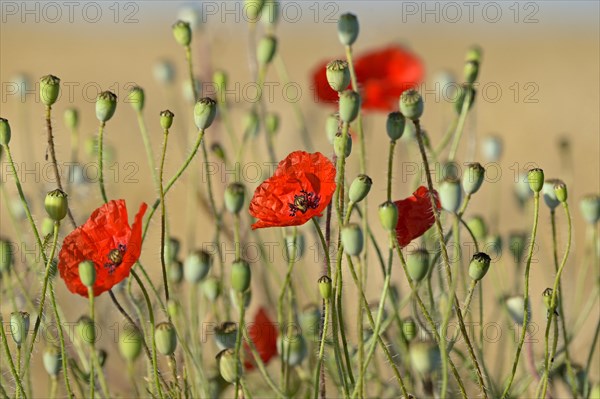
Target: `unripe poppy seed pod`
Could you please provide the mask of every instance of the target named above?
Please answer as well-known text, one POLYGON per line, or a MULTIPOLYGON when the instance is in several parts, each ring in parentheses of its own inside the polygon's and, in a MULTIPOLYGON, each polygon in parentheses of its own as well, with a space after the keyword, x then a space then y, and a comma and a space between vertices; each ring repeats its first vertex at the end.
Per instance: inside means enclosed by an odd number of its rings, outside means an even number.
POLYGON ((134 86, 129 92, 127 100, 132 106, 135 111, 139 112, 143 111, 145 99, 145 94, 142 88, 138 86, 134 86))
POLYGON ((418 282, 422 281, 427 274, 429 270, 429 254, 425 249, 420 249, 415 251, 408 255, 407 260, 407 266, 408 272, 410 277, 413 281, 418 282))
POLYGON ((470 85, 472 85, 476 80, 478 76, 479 70, 479 62, 470 60, 465 63, 463 74, 464 72, 464 77, 466 82, 470 85))
POLYGON ((340 131, 334 138, 333 144, 334 148, 334 152, 338 158, 342 157, 346 158, 350 156, 352 149, 352 140, 349 134, 344 138, 343 134, 340 131))
POLYGON ((185 260, 184 265, 184 277, 187 282, 191 284, 196 284, 203 280, 207 275, 212 264, 212 256, 208 252, 201 250, 197 250, 190 253, 185 260))
POLYGON ((175 299, 174 300, 171 296, 167 302, 167 313, 171 319, 175 319, 179 317, 182 313, 182 307, 180 302, 175 299))
POLYGON ((534 168, 528 171, 528 179, 529 185, 532 191, 539 193, 542 189, 544 184, 544 173, 542 169, 538 168, 534 168))
POLYGON ((223 148, 220 143, 216 142, 211 145, 211 152, 219 159, 223 161, 226 159, 226 156, 223 148))
POLYGON ((170 129, 173 123, 174 115, 174 113, 169 110, 164 110, 160 112, 160 118, 159 120, 161 128, 166 131, 166 130, 170 129))
POLYGON ((238 370, 241 375, 243 368, 241 362, 239 358, 235 356, 234 350, 230 349, 225 349, 217 354, 217 359, 219 367, 219 371, 223 379, 229 383, 234 384, 238 379, 238 370))
POLYGON ((398 112, 389 113, 386 122, 386 130, 387 134, 391 141, 395 141, 401 138, 404 132, 406 125, 406 119, 402 113, 398 112))
POLYGON ((168 280, 174 284, 178 284, 182 282, 184 276, 183 267, 183 263, 178 260, 173 260, 168 264, 167 271, 168 280))
POLYGON ((273 26, 277 24, 279 17, 279 0, 266 0, 262 8, 261 13, 261 22, 268 26, 273 26))
POLYGON ((326 300, 330 299, 332 294, 332 280, 328 276, 324 275, 323 276, 319 278, 318 283, 320 293, 322 298, 326 300))
POLYGON ((410 342, 411 341, 416 337, 417 333, 417 327, 415 322, 413 318, 412 317, 408 317, 402 321, 402 330, 406 339, 410 342))
POLYGON ((544 181, 542 189, 542 193, 544 201, 549 208, 553 210, 561 203, 557 198, 554 188, 556 184, 560 183, 560 180, 556 179, 548 179, 544 181))
POLYGON ((347 255, 354 256, 358 256, 362 252, 364 244, 364 239, 362 230, 359 225, 354 223, 350 223, 342 228, 341 233, 341 241, 344 247, 344 251, 347 255))
POLYGON ((89 289, 92 289, 96 280, 96 273, 94 261, 86 260, 81 262, 78 267, 79 277, 84 286, 85 286, 89 289))
POLYGON ((482 59, 482 49, 479 45, 474 45, 469 48, 465 57, 465 62, 470 62, 468 61, 480 63, 482 59))
POLYGON ((11 334, 15 343, 19 348, 26 341, 30 324, 30 317, 29 313, 22 311, 11 312, 10 322, 11 330, 11 334))
POLYGON ((476 215, 467 220, 467 226, 471 231, 478 242, 483 242, 487 236, 487 227, 483 218, 478 215, 476 215))
POLYGON ((56 378, 61 369, 62 364, 61 361, 61 349, 53 345, 48 347, 44 350, 43 357, 43 364, 46 371, 51 378, 56 378))
POLYGON ((155 330, 155 339, 156 347, 157 351, 163 355, 168 356, 172 355, 175 351, 177 346, 177 336, 174 325, 169 322, 163 322, 156 325, 155 330))
MULTIPOLYGON (((505 302, 508 311, 514 322, 520 325, 524 324, 523 323, 524 316, 525 302, 523 296, 518 295, 516 296, 508 297, 505 302)), ((528 314, 530 311, 529 304, 527 304, 528 314)))
POLYGON ((476 94, 476 90, 472 86, 468 86, 462 85, 459 91, 458 96, 456 96, 455 105, 455 110, 458 115, 462 112, 464 102, 467 100, 467 94, 470 93, 470 97, 468 105, 468 109, 471 109, 475 101, 476 94))
POLYGON ((181 20, 179 20, 172 26, 172 30, 175 40, 181 45, 185 47, 189 46, 191 42, 192 36, 191 28, 189 23, 181 20))
POLYGON ((215 329, 215 338, 217 346, 220 350, 231 349, 235 347, 238 329, 236 323, 229 321, 224 322, 215 329))
POLYGON ((423 375, 428 375, 437 370, 441 360, 439 348, 438 346, 428 342, 418 342, 411 345, 409 355, 410 353, 411 364, 417 371, 423 375))
POLYGON ((554 184, 554 189, 555 195, 559 202, 564 203, 567 201, 568 195, 567 191, 567 187, 565 183, 561 181, 559 181, 554 184))
POLYGON ((399 104, 400 112, 407 118, 414 121, 418 120, 422 115, 424 111, 424 104, 423 100, 421 96, 415 89, 410 89, 405 91, 401 94, 399 104))
POLYGON ((276 53, 277 47, 277 38, 272 35, 265 35, 259 42, 257 46, 257 60, 260 65, 264 66, 270 64, 274 57, 276 53))
POLYGON ((389 232, 393 232, 395 229, 398 222, 398 211, 397 206, 392 202, 388 201, 381 204, 378 209, 379 218, 383 228, 389 232))
POLYGON ((205 296, 211 303, 214 303, 221 293, 221 285, 218 279, 214 277, 208 277, 202 284, 202 289, 205 296))
POLYGON ((522 262, 526 247, 527 243, 527 233, 519 231, 517 232, 511 232, 509 235, 509 246, 513 254, 515 262, 519 264, 522 262))
POLYGON ((241 260, 237 260, 232 264, 231 277, 231 285, 234 290, 239 293, 243 293, 250 287, 251 279, 251 269, 247 261, 241 260))
POLYGON ((496 135, 490 135, 485 137, 482 143, 481 147, 484 158, 489 162, 498 162, 502 154, 503 150, 503 142, 501 137, 496 135))
POLYGON ((339 127, 340 123, 339 114, 337 113, 333 113, 328 116, 326 120, 325 127, 327 137, 330 143, 333 144, 335 137, 339 131, 339 127))
POLYGON ((78 127, 79 123, 79 113, 77 109, 75 108, 69 108, 65 110, 64 115, 64 122, 66 126, 70 129, 75 129, 78 127))
POLYGON ((306 341, 301 334, 297 334, 291 337, 280 335, 277 338, 277 348, 279 355, 283 358, 285 353, 285 357, 284 359, 289 366, 299 366, 306 357, 308 351, 306 341))
POLYGON ((473 280, 478 281, 482 279, 485 276, 489 269, 491 259, 487 253, 479 252, 474 254, 471 260, 469 267, 469 275, 473 280))
POLYGON ((8 146, 10 142, 11 136, 11 130, 10 125, 7 119, 1 118, 0 119, 0 145, 4 146, 8 146))
POLYGON ((440 201, 443 208, 447 211, 452 213, 456 213, 459 209, 461 205, 462 195, 462 190, 458 180, 450 179, 446 179, 440 183, 439 190, 440 201))
POLYGON ((368 176, 363 174, 359 174, 353 181, 350 186, 348 193, 349 198, 351 202, 357 203, 363 200, 368 194, 372 186, 372 179, 368 176))
POLYGON ((485 170, 481 164, 476 162, 477 163, 469 163, 465 172, 462 177, 462 185, 465 193, 469 194, 473 194, 477 192, 480 188, 484 180, 485 176, 485 170))
POLYGON ((90 345, 96 342, 96 329, 94 321, 89 317, 84 315, 80 317, 76 325, 75 331, 77 339, 86 344, 90 345))
POLYGON ((330 86, 334 91, 341 92, 347 89, 349 85, 351 80, 349 68, 347 61, 339 60, 335 60, 328 63, 326 67, 326 72, 327 80, 330 86))
MULTIPOLYGON (((543 291, 542 296, 542 298, 545 305, 548 311, 552 311, 552 301, 553 289, 551 288, 547 288, 543 291)), ((555 306, 553 307, 556 307, 556 303, 555 306)))
POLYGON ((210 98, 206 97, 197 101, 194 107, 194 119, 196 127, 200 130, 204 130, 211 126, 215 118, 217 109, 215 101, 210 98))
POLYGON ((46 75, 41 78, 39 86, 40 92, 40 99, 43 104, 47 106, 51 106, 57 101, 60 91, 60 80, 58 77, 51 75, 46 75))
POLYGON ((580 202, 580 210, 583 217, 587 223, 591 225, 595 225, 600 219, 600 195, 596 194, 591 194, 583 197, 580 202))
POLYGON ((239 310, 242 304, 245 309, 250 305, 252 298, 252 291, 253 290, 249 289, 243 292, 239 293, 233 289, 230 289, 229 294, 230 292, 230 301, 233 305, 235 309, 239 310), (240 294, 242 295, 240 299, 240 294))
POLYGON ((341 121, 348 123, 350 123, 356 119, 359 113, 361 105, 361 99, 360 94, 352 90, 348 89, 341 92, 339 99, 339 116, 341 121))
POLYGON ((340 16, 338 22, 338 36, 341 43, 346 46, 350 46, 353 45, 357 38, 359 33, 359 25, 357 17, 353 14, 349 13, 345 13, 340 16))
POLYGON ((67 214, 68 209, 68 205, 67 194, 59 189, 55 189, 47 194, 45 198, 44 205, 49 217, 56 222, 62 221, 67 214))
POLYGON ((249 21, 255 22, 261 14, 263 9, 265 5, 265 0, 244 0, 244 11, 247 16, 249 21))
POLYGON ((105 123, 112 118, 116 110, 117 102, 117 96, 113 93, 109 91, 104 91, 99 94, 96 101, 95 108, 97 119, 101 122, 105 123))
POLYGON ((244 185, 238 182, 234 182, 229 184, 226 188, 224 193, 224 197, 225 207, 230 213, 234 214, 238 214, 244 206, 245 194, 245 189, 244 185))

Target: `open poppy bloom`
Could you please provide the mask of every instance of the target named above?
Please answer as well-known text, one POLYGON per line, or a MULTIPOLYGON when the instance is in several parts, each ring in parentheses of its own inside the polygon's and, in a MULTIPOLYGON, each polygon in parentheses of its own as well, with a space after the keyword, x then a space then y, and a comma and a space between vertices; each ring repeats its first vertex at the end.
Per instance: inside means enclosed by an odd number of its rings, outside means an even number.
MULTIPOLYGON (((433 213, 428 189, 421 185, 411 196, 405 199, 394 202, 398 209, 399 218, 396 227, 396 234, 398 242, 401 247, 406 247, 412 240, 421 236, 435 223, 435 216, 433 213)), ((434 190, 435 201, 437 209, 441 210, 441 205, 438 197, 438 193, 434 190)))
POLYGON ((312 154, 302 151, 294 151, 280 162, 273 176, 266 180, 257 187, 249 207, 249 213, 259 220, 252 225, 252 229, 268 227, 277 227, 302 225, 315 216, 320 216, 331 200, 336 187, 335 181, 336 169, 332 162, 322 154, 318 152, 312 154))
MULTIPOLYGON (((248 333, 258 352, 263 363, 267 364, 273 357, 277 355, 277 349, 276 345, 277 337, 277 329, 275 325, 269 318, 265 309, 261 307, 257 312, 254 318, 254 322, 249 326, 248 333)), ((244 363, 244 367, 247 371, 254 369, 255 365, 254 359, 249 346, 245 341, 244 343, 245 354, 244 363)))
POLYGON ((61 277, 70 291, 86 297, 88 296, 88 289, 81 281, 79 275, 79 264, 87 259, 95 264, 96 278, 93 289, 95 297, 110 289, 128 276, 131 268, 139 258, 141 252, 142 236, 142 219, 148 204, 142 203, 131 228, 129 224, 125 200, 113 200, 95 210, 84 224, 78 227, 65 238, 59 256, 58 268, 61 277))
MULTIPOLYGON (((395 45, 372 51, 355 58, 354 64, 361 97, 362 109, 368 110, 389 112, 397 108, 400 95, 407 89, 416 87, 423 80, 424 68, 418 57, 399 46, 395 45)), ((336 103, 339 95, 329 85, 326 74, 326 62, 317 68, 313 74, 313 81, 317 99, 323 102, 336 103)))

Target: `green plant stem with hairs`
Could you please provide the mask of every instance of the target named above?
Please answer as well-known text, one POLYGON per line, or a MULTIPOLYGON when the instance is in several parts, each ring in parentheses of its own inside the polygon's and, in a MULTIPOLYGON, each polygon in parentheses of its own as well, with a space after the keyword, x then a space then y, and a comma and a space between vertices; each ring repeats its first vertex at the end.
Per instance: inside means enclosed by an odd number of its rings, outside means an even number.
POLYGON ((168 129, 165 129, 163 135, 163 142, 158 181, 161 207, 161 231, 160 252, 160 256, 163 281, 165 293, 165 302, 169 302, 169 284, 167 274, 165 256, 166 211, 165 196, 163 181, 164 167, 169 133, 168 129))
POLYGON ((103 201, 107 204, 108 200, 106 193, 104 181, 103 162, 103 142, 104 130, 106 123, 102 121, 99 126, 98 139, 98 144, 97 142, 98 150, 99 174, 99 181, 100 189, 103 201))
POLYGON ((534 216, 530 243, 526 263, 524 283, 524 311, 521 335, 518 342, 511 373, 508 383, 506 386, 502 395, 502 399, 507 398, 515 377, 517 367, 527 331, 527 327, 529 319, 528 302, 529 304, 529 277, 534 248, 538 225, 539 216, 540 192, 534 192, 534 216))
MULTIPOLYGON (((444 239, 444 235, 435 199, 432 179, 426 152, 425 151, 420 123, 418 119, 414 121, 416 131, 416 135, 421 155, 426 173, 429 195, 432 206, 433 213, 435 217, 435 224, 438 235, 438 241, 439 241, 447 279, 450 286, 452 283, 452 275, 450 267, 450 263, 444 239)), ((454 293, 454 306, 457 316, 461 332, 467 346, 470 357, 475 369, 479 386, 484 397, 487 398, 487 393, 482 373, 467 332, 457 296, 454 293)))
MULTIPOLYGON (((565 200, 562 204, 566 216, 568 229, 566 249, 555 277, 548 315, 545 333, 544 375, 542 379, 542 397, 545 398, 548 384, 550 369, 550 360, 554 358, 555 346, 550 354, 549 350, 549 337, 550 327, 553 321, 558 304, 558 295, 561 277, 570 252, 572 237, 572 223, 568 204, 565 200)), ((567 366, 568 370, 570 365, 568 358, 568 341, 565 340, 565 351, 567 366)), ((562 312, 559 317, 564 319, 565 315, 562 312)), ((569 379, 572 379, 573 370, 569 375, 569 379)), ((574 383, 575 380, 571 380, 568 384, 574 383)), ((557 324, 558 320, 554 323, 557 324)))
POLYGON ((28 398, 23 387, 21 379, 16 369, 8 343, 8 339, 4 328, 5 322, 4 324, 3 317, 0 311, 0 327, 1 339, 3 347, 5 354, 5 359, 8 359, 8 362, 12 378, 13 378, 17 386, 17 389, 20 393, 24 399, 28 398))
POLYGON ((148 163, 155 187, 155 189, 160 193, 159 184, 159 177, 157 173, 156 165, 154 159, 154 154, 152 148, 150 139, 145 121, 141 110, 136 110, 136 116, 138 125, 142 138, 145 150, 148 163))
POLYGON ((461 110, 454 133, 453 140, 449 154, 448 159, 450 162, 454 161, 463 132, 468 113, 471 106, 472 99, 472 93, 470 85, 469 87, 462 89, 467 91, 466 92, 462 105, 461 110))

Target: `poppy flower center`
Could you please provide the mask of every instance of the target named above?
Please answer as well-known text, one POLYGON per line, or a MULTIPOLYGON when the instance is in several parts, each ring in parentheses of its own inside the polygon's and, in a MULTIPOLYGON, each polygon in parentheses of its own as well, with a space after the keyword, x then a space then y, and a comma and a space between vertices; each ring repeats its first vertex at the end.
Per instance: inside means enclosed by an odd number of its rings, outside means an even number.
POLYGON ((314 193, 301 190, 300 195, 294 195, 294 202, 288 204, 290 209, 290 216, 295 217, 298 211, 305 213, 310 209, 315 209, 319 206, 320 197, 314 193))
POLYGON ((104 263, 104 267, 108 269, 111 274, 113 273, 118 266, 122 263, 124 254, 126 250, 126 246, 122 244, 118 244, 118 248, 113 249, 108 253, 107 257, 110 262, 104 263))

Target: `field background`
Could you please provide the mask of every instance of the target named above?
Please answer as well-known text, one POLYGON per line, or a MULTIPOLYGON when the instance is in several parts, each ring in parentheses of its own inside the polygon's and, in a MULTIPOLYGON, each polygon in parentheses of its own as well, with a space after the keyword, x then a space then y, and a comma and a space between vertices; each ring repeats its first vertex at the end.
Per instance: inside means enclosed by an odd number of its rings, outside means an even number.
MULTIPOLYGON (((316 149, 327 154, 332 152, 324 132, 324 118, 334 109, 315 103, 310 87, 312 71, 317 64, 344 54, 336 35, 336 17, 348 10, 359 15, 361 34, 355 48, 357 53, 394 43, 402 43, 421 57, 426 67, 424 126, 435 143, 442 135, 453 114, 452 107, 434 94, 438 73, 446 69, 461 77, 465 50, 474 43, 485 49, 479 81, 488 91, 478 93, 475 109, 468 122, 459 159, 482 161, 479 149, 482 137, 493 133, 504 139, 504 154, 497 168, 502 176, 496 183, 486 183, 471 203, 468 214, 487 214, 495 199, 501 204, 501 219, 493 229, 504 235, 519 228, 529 230, 531 212, 519 212, 513 193, 516 171, 529 169, 531 162, 543 168, 547 178, 558 177, 567 182, 575 231, 573 250, 563 278, 567 326, 578 317, 574 288, 584 251, 584 224, 577 205, 582 195, 600 192, 600 36, 599 5, 596 1, 564 2, 549 1, 520 3, 517 18, 513 2, 498 2, 484 15, 482 9, 490 3, 482 2, 474 12, 473 22, 469 21, 468 8, 460 1, 461 18, 441 2, 415 3, 419 14, 410 16, 407 2, 383 1, 308 2, 284 2, 283 9, 290 12, 278 25, 279 47, 291 79, 301 90, 300 104, 316 149), (561 156, 558 143, 564 137, 570 142, 570 156, 561 156), (420 15, 424 3, 438 14, 420 15), (503 15, 493 24, 495 8, 503 15)), ((88 2, 75 9, 73 23, 69 22, 67 8, 59 1, 63 15, 54 22, 55 14, 38 2, 25 3, 32 9, 38 5, 38 22, 34 15, 13 15, 9 3, 21 10, 24 3, 3 1, 0 31, 0 116, 11 120, 13 152, 18 163, 36 171, 21 178, 39 221, 43 218, 43 194, 54 187, 44 155, 46 144, 42 105, 35 94, 14 94, 14 77, 24 72, 34 80, 50 72, 63 80, 63 93, 53 112, 58 160, 65 161, 69 158, 69 136, 61 117, 67 107, 76 106, 81 111, 81 160, 89 162, 82 143, 97 132, 94 103, 98 87, 115 91, 120 98, 116 116, 107 124, 106 143, 114 147, 119 174, 107 187, 109 197, 127 199, 131 216, 141 201, 153 202, 155 196, 133 109, 123 101, 132 82, 146 89, 145 116, 157 154, 161 140, 157 113, 169 107, 176 114, 165 176, 169 176, 180 166, 185 150, 185 137, 192 125, 191 106, 180 95, 187 76, 183 50, 173 41, 170 26, 178 17, 178 9, 191 3, 152 1, 96 3, 102 14, 97 24, 86 21, 81 12, 88 2), (153 67, 159 59, 170 59, 176 66, 176 84, 170 88, 159 85, 153 77, 153 67), (126 15, 133 11, 136 22, 126 23, 126 15), (120 10, 115 24, 115 6, 120 10), (73 92, 64 89, 67 81, 73 92)), ((237 132, 241 131, 245 114, 251 105, 243 99, 254 94, 249 88, 247 25, 240 14, 241 2, 207 2, 191 4, 197 7, 216 6, 216 15, 208 15, 195 34, 193 42, 195 70, 202 81, 209 81, 212 70, 219 68, 228 71, 233 89, 229 99, 237 132)), ((387 145, 384 114, 372 113, 365 117, 369 172, 375 182, 370 198, 371 209, 384 200, 387 145)), ((542 204, 538 249, 532 271, 533 322, 545 326, 545 311, 539 294, 554 280, 548 209, 542 204)), ((266 107, 281 114, 282 122, 275 149, 280 159, 293 150, 303 148, 292 106, 284 97, 280 83, 266 107)), ((493 266, 499 268, 484 280, 485 302, 490 310, 497 292, 510 293, 514 266, 507 253, 493 266)), ((186 202, 190 173, 168 196, 173 235, 185 239, 186 202)), ((413 144, 401 144, 396 160, 394 197, 401 198, 411 193, 412 179, 401 168, 418 159, 413 144)), ((96 185, 88 185, 71 196, 70 202, 79 224, 102 202, 96 185)), ((600 310, 597 302, 582 330, 570 346, 576 363, 585 363, 600 310)), ((159 224, 155 220, 141 258, 158 282, 159 270, 159 224)), ((113 331, 107 329, 101 338, 111 355, 108 368, 111 380, 121 393, 127 391, 127 381, 120 371, 121 362, 111 342, 113 331)), ((70 321, 75 322, 87 305, 85 299, 68 294, 61 280, 56 282, 57 292, 70 321)), ((205 214, 197 211, 195 243, 199 246, 212 240, 213 224, 205 214)), ((98 298, 99 315, 106 319, 106 327, 118 319, 107 295, 98 298)), ((297 271, 313 282, 320 273, 320 267, 308 255, 297 271)), ((15 236, 2 197, 0 236, 15 236)), ((369 298, 378 298, 381 282, 378 266, 370 275, 369 298)), ((207 132, 207 141, 230 143, 221 124, 207 132)), ((260 282, 256 278, 251 314, 264 298, 260 282)), ((564 248, 566 235, 563 213, 558 211, 560 252, 564 248)), ((266 174, 266 157, 260 139, 255 160, 266 174)), ((14 196, 14 185, 2 162, 2 182, 14 196)), ((600 381, 600 358, 597 351, 590 379, 600 381)), ((486 310, 488 320, 506 324, 500 313, 486 310)), ((488 362, 493 364, 499 346, 488 344, 488 362)), ((316 299, 315 289, 299 295, 303 303, 316 299)), ((215 175, 218 199, 227 176, 215 175)), ((543 352, 543 332, 533 350, 540 359, 543 352)), ((506 351, 502 375, 507 376, 512 349, 506 351)), ((7 317, 10 303, 3 294, 0 309, 7 317)), ((315 244, 311 229, 306 225, 307 247, 315 244)), ((349 177, 357 172, 357 150, 350 166, 349 177)), ((247 175, 247 185, 252 191, 259 180, 247 175)), ((592 292, 594 279, 589 279, 582 293, 592 292)), ((33 361, 42 379, 41 355, 33 361)), ((280 235, 268 231, 264 237, 274 242, 280 235)), ((511 340, 513 331, 504 328, 502 339, 511 340)), ((272 259, 284 274, 283 258, 272 259)), ((273 67, 267 81, 278 82, 273 67)), ((398 264, 395 281, 404 281, 398 264)), ((225 261, 234 261, 231 251, 225 261)))

